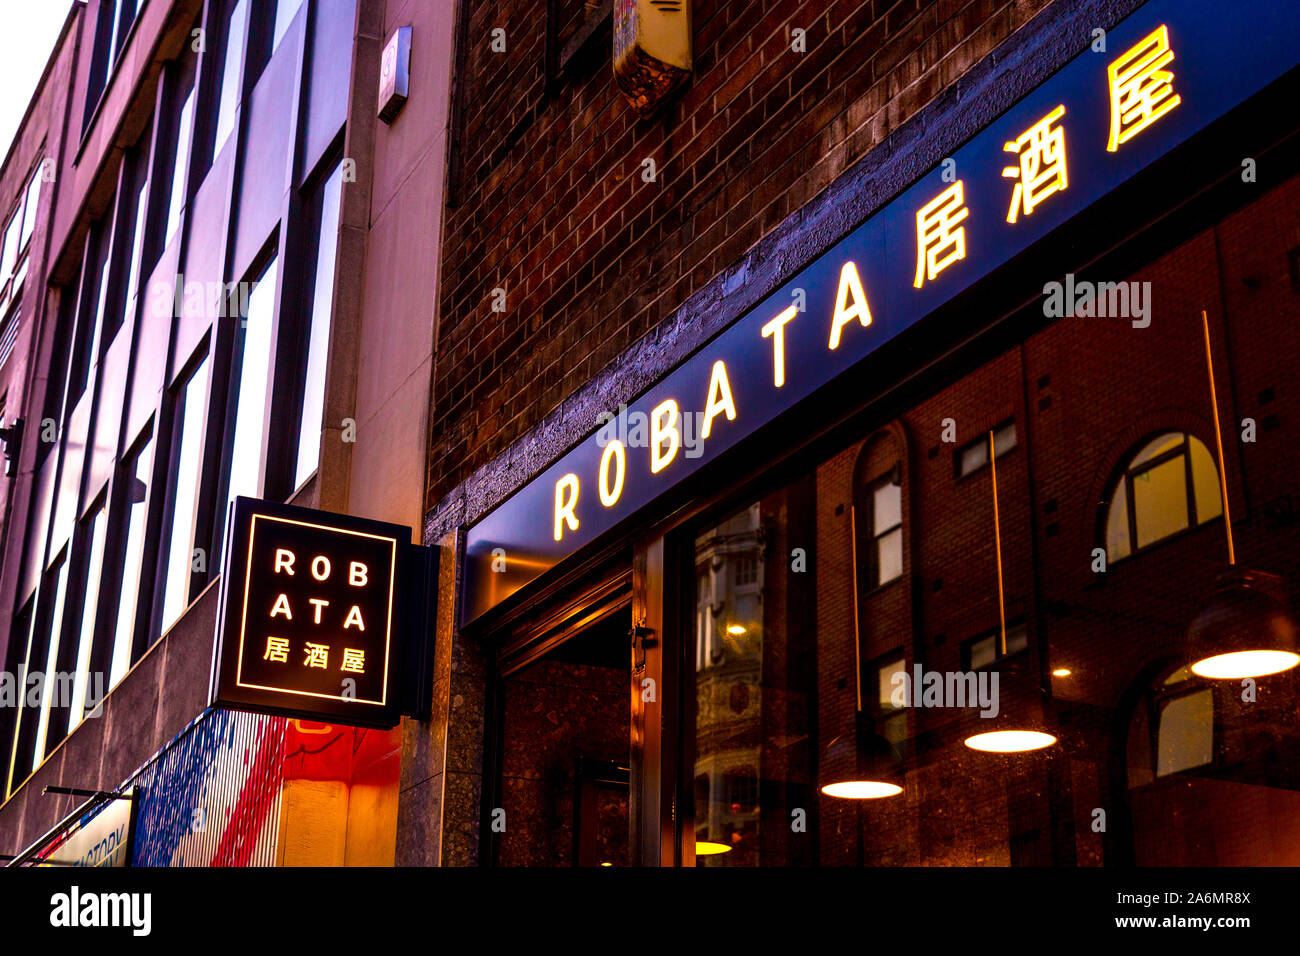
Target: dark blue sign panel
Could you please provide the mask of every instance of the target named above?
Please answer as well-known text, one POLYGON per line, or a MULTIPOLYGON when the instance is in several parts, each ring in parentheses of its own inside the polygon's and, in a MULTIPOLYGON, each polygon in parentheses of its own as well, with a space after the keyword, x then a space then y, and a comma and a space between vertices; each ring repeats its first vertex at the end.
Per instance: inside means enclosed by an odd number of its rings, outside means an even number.
POLYGON ((676 369, 468 530, 462 622, 471 622, 804 398, 850 370, 868 355, 1300 63, 1300 2, 1246 3, 1206 0, 1152 0, 1105 35, 1105 52, 1085 51, 676 369))

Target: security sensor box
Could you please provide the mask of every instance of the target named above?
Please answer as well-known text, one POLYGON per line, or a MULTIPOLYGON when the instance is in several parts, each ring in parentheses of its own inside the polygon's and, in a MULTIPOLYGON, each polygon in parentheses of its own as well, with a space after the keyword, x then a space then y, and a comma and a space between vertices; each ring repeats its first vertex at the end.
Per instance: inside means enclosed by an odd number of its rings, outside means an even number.
POLYGON ((391 125, 405 104, 409 94, 410 61, 412 26, 404 26, 397 29, 385 47, 382 56, 378 116, 384 123, 391 125))
POLYGON ((639 116, 648 117, 657 112, 689 79, 692 67, 690 0, 615 0, 613 33, 614 41, 614 71, 616 82, 639 116))

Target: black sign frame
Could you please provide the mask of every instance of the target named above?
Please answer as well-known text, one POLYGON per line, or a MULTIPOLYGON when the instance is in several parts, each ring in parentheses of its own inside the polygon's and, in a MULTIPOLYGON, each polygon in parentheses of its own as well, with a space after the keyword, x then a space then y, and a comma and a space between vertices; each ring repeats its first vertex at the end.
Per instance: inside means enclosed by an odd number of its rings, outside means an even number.
MULTIPOLYGON (((392 728, 403 715, 426 716, 430 709, 428 626, 436 599, 436 551, 410 543, 411 529, 398 525, 239 496, 229 507, 221 589, 210 677, 208 706, 363 727, 392 728), (343 593, 353 607, 365 607, 364 624, 364 651, 371 654, 378 646, 376 634, 382 633, 382 674, 349 697, 343 690, 333 696, 311 688, 306 681, 322 679, 291 660, 285 674, 297 679, 278 686, 243 672, 260 664, 255 651, 265 642, 266 617, 251 609, 269 589, 297 599, 286 602, 291 610, 280 625, 300 634, 315 608, 301 598, 310 589, 321 600, 343 593), (350 594, 342 580, 349 570, 338 556, 357 554, 351 549, 365 548, 366 583, 350 594), (289 581, 290 565, 286 560, 274 589, 267 581, 276 559, 276 542, 298 542, 294 556, 298 573, 289 581), (321 554, 330 558, 326 582, 314 577, 312 559, 321 554)), ((324 671, 339 670, 337 650, 324 671)), ((291 642, 286 653, 300 655, 304 647, 291 642)), ((336 674, 342 689, 346 677, 336 674)))

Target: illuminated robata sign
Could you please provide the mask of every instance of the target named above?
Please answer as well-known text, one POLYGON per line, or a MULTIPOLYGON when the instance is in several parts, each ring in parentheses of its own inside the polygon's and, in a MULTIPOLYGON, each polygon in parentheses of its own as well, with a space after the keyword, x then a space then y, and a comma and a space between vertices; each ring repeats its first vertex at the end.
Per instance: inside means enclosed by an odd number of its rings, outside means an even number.
POLYGON ((1106 33, 1103 44, 1085 50, 632 403, 617 425, 601 427, 467 531, 462 624, 472 621, 797 403, 860 364, 864 358, 1300 64, 1300 3, 1255 4, 1188 0, 1152 0, 1106 33))
POLYGON ((394 726, 401 712, 397 674, 411 647, 422 638, 424 597, 410 573, 410 559, 422 551, 411 546, 409 529, 398 526, 238 497, 232 508, 223 581, 223 599, 212 673, 211 705, 367 726, 394 726))

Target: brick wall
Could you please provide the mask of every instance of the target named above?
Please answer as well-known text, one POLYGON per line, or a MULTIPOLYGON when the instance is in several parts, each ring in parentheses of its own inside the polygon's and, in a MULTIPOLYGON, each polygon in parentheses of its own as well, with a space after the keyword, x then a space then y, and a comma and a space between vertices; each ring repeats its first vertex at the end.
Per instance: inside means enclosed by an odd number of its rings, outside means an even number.
MULTIPOLYGON (((612 82, 607 35, 545 96, 545 19, 541 4, 527 0, 496 0, 469 5, 458 141, 459 189, 446 220, 431 419, 427 507, 524 433, 580 386, 818 193, 1043 7, 1049 0, 897 0, 808 0, 694 0, 694 70, 691 86, 658 119, 637 121, 612 82), (794 52, 791 29, 806 30, 806 52, 794 52), (506 52, 492 52, 493 29, 504 29, 506 52), (493 312, 493 289, 505 288, 506 310, 493 312), (654 160, 655 181, 642 181, 645 160, 654 160)), ((562 41, 586 13, 574 0, 559 3, 562 41)))

